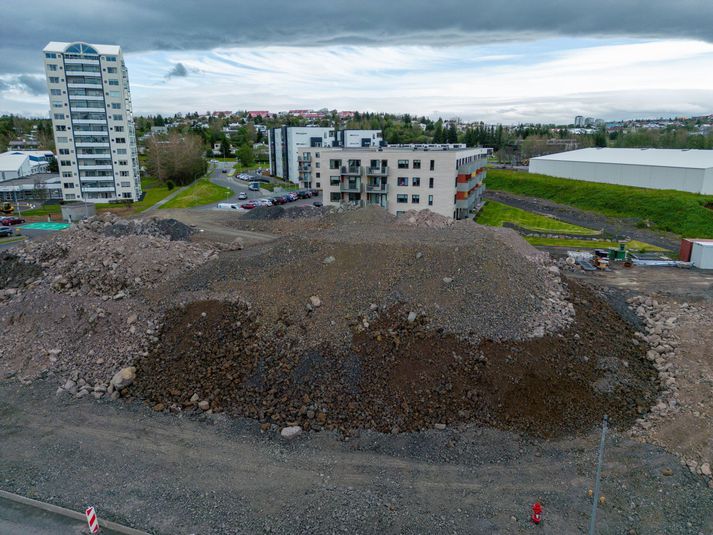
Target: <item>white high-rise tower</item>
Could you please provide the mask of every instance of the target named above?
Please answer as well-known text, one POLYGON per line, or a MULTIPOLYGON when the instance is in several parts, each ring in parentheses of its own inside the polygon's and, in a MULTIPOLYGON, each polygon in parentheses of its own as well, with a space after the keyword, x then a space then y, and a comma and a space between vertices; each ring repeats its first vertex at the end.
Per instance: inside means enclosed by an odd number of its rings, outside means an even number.
POLYGON ((141 184, 128 74, 120 47, 113 45, 94 45, 80 42, 74 43, 51 42, 44 48, 45 66, 53 127, 64 200, 83 200, 91 202, 104 202, 125 200, 136 201, 141 197, 141 184))

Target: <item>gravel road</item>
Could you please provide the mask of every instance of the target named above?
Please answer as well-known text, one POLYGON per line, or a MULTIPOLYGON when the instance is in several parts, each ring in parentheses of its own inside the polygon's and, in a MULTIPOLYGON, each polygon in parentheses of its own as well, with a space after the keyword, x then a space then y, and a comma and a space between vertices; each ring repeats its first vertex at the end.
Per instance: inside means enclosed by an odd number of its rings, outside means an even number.
MULTIPOLYGON (((54 378, 21 387, 15 380, 0 380, 0 426, 3 430, 0 488, 81 511, 86 502, 94 503, 109 519, 156 533, 176 534, 187 533, 529 533, 535 528, 527 522, 531 503, 539 498, 545 510, 541 533, 586 533, 590 506, 587 490, 592 484, 598 435, 595 430, 585 437, 548 442, 476 426, 395 435, 366 432, 345 442, 332 433, 310 433, 286 443, 274 432, 260 433, 257 422, 216 416, 189 417, 155 413, 142 405, 54 397, 54 378)), ((615 433, 607 441, 602 490, 607 501, 598 514, 598 534, 713 534, 713 490, 658 447, 635 443, 615 433), (661 474, 670 467, 672 476, 661 474)))
POLYGON ((615 218, 609 217, 593 212, 582 210, 569 206, 556 203, 545 199, 523 196, 501 191, 489 190, 485 194, 485 198, 529 211, 545 215, 550 215, 568 223, 598 230, 602 229, 608 234, 616 236, 627 236, 634 239, 671 250, 677 251, 681 240, 675 234, 638 228, 636 219, 615 218))

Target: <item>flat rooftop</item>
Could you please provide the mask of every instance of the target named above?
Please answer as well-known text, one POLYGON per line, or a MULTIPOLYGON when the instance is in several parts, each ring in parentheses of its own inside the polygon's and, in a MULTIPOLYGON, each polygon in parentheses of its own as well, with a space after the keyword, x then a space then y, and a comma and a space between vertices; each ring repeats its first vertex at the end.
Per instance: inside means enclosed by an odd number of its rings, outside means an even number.
POLYGON ((532 158, 532 160, 542 160, 572 162, 597 163, 633 165, 671 167, 703 169, 713 168, 713 150, 685 149, 648 149, 626 148, 587 148, 583 149, 570 151, 532 158))
POLYGON ((402 153, 425 152, 453 152, 451 153, 479 151, 486 154, 490 149, 478 147, 464 148, 432 147, 394 147, 386 146, 384 147, 299 147, 300 150, 307 149, 313 149, 328 152, 354 152, 377 153, 402 153))

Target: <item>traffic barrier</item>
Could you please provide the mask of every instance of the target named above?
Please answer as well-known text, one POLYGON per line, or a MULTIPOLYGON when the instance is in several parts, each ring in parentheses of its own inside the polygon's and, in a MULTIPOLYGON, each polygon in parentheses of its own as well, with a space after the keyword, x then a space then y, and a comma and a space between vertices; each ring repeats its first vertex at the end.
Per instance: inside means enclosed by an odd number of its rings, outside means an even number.
POLYGON ((99 532, 99 525, 96 513, 94 507, 90 506, 86 510, 85 512, 90 531, 90 532, 94 534, 99 532))

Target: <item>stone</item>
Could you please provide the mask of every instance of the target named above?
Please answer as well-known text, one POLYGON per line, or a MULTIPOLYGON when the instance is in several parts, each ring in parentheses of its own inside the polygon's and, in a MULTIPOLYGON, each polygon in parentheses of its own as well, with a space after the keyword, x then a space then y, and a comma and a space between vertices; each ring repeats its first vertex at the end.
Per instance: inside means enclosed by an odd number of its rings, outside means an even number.
POLYGON ((203 400, 198 403, 198 406, 201 410, 205 411, 209 410, 210 406, 210 404, 207 400, 203 400))
POLYGON ((127 324, 130 325, 131 325, 136 322, 138 318, 137 314, 134 313, 134 314, 129 315, 127 319, 127 324))
POLYGON ((157 403, 157 404, 153 406, 153 410, 157 412, 161 412, 165 410, 165 405, 162 403, 157 403))
POLYGON ((110 382, 110 384, 114 386, 115 390, 120 390, 127 387, 133 383, 135 379, 136 375, 136 368, 132 366, 122 369, 114 375, 110 382))
POLYGON ((436 423, 434 426, 435 429, 440 430, 445 430, 446 428, 446 424, 440 423, 436 423))
POLYGON ((315 308, 321 306, 321 299, 317 296, 316 295, 310 297, 310 304, 315 308))
POLYGON ((68 379, 65 383, 63 387, 64 389, 68 391, 76 387, 76 384, 74 380, 68 379))
POLYGON ((267 422, 265 422, 260 425, 260 430, 263 432, 269 431, 271 427, 271 424, 267 422))
POLYGON ((417 260, 418 259, 419 259, 423 257, 423 253, 421 252, 417 252, 415 256, 417 260))
POLYGON ((661 472, 663 476, 671 476, 673 475, 673 471, 671 468, 667 467, 663 469, 662 468, 661 472))
POLYGON ((709 463, 704 463, 700 465, 701 474, 705 476, 710 477, 712 476, 711 468, 709 463))
POLYGON ((289 426, 283 428, 280 433, 282 438, 289 440, 294 439, 302 433, 302 426, 289 426))
POLYGON ((76 398, 80 399, 87 395, 89 393, 88 390, 81 390, 76 394, 76 398))
POLYGON ((445 284, 451 284, 449 283, 453 282, 453 278, 449 277, 445 277, 444 276, 443 281, 445 284))
POLYGON ((196 403, 199 401, 199 397, 198 394, 194 393, 190 399, 190 400, 192 403, 196 403))
POLYGON ((417 313, 412 311, 412 312, 409 313, 407 318, 408 322, 413 323, 416 319, 417 317, 417 313))
POLYGON ((336 259, 332 256, 328 256, 323 260, 323 264, 329 264, 333 263, 336 259))

